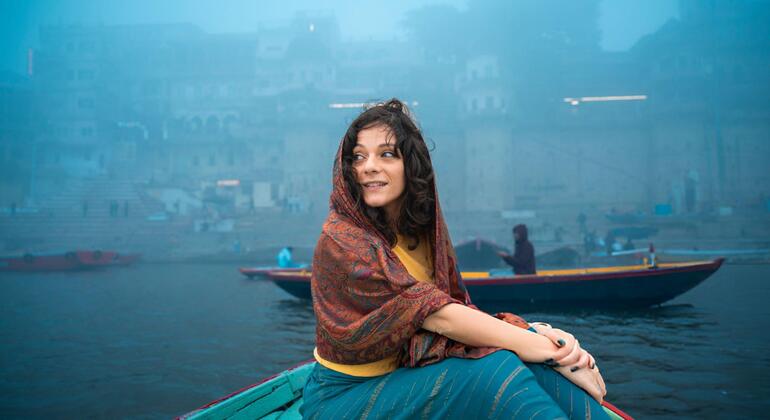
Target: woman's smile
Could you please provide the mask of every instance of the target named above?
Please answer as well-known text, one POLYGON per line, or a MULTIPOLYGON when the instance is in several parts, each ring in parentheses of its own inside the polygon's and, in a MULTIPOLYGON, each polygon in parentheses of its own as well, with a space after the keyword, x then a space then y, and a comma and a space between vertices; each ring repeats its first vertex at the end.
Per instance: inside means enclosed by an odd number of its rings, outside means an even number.
POLYGON ((382 189, 389 184, 387 182, 377 181, 372 181, 370 182, 366 182, 362 184, 363 187, 370 191, 378 191, 382 189))

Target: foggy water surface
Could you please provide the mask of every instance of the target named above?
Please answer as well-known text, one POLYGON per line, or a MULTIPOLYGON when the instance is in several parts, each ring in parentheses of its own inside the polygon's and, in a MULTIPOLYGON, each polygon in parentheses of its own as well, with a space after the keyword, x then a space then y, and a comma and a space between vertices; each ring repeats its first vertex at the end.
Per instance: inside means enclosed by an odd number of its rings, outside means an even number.
MULTIPOLYGON (((62 274, 2 275, 0 279, 0 339, 2 343, 0 373, 0 412, 4 418, 37 417, 167 418, 183 413, 312 357, 314 320, 310 304, 292 298, 269 282, 246 280, 231 265, 142 265, 120 270, 62 274)), ((574 333, 598 359, 609 388, 608 399, 637 418, 759 417, 770 409, 770 308, 766 303, 770 297, 770 266, 727 266, 694 290, 662 308, 628 312, 523 313, 527 319, 547 321, 574 333)))

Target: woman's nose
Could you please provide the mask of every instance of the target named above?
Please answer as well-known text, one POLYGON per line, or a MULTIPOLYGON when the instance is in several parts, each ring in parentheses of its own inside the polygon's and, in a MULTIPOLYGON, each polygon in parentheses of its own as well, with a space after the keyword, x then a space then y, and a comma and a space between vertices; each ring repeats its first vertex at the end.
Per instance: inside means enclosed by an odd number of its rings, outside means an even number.
POLYGON ((376 157, 368 157, 364 163, 364 172, 367 173, 375 173, 379 172, 379 164, 377 161, 376 157))

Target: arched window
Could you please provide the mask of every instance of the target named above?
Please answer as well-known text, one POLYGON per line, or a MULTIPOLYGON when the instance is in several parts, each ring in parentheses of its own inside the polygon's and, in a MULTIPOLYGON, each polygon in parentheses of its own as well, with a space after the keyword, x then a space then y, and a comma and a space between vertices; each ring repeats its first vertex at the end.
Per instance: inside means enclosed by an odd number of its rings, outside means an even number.
POLYGON ((202 127, 202 122, 201 118, 196 116, 191 119, 189 123, 189 127, 190 131, 196 132, 200 130, 202 127))
POLYGON ((220 128, 220 121, 218 117, 214 116, 211 116, 207 118, 206 123, 206 131, 209 133, 213 133, 211 134, 218 132, 220 128))

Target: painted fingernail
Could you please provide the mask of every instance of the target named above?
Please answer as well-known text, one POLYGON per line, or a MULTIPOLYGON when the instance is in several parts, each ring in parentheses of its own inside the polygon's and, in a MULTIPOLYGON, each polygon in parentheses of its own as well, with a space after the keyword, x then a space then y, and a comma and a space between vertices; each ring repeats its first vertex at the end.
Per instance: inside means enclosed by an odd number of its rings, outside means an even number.
POLYGON ((558 339, 557 342, 559 346, 560 347, 561 347, 565 346, 566 342, 562 339, 558 339))
POLYGON ((573 367, 569 370, 572 372, 575 372, 580 369, 580 368, 576 366, 577 367, 573 367))
POLYGON ((555 367, 559 366, 559 363, 554 361, 552 358, 545 361, 544 364, 548 366, 555 367))

